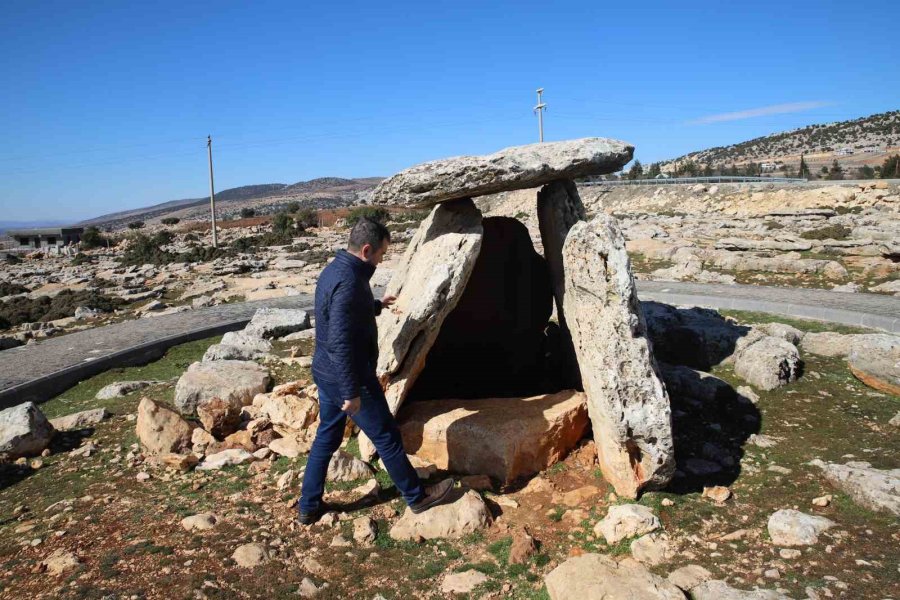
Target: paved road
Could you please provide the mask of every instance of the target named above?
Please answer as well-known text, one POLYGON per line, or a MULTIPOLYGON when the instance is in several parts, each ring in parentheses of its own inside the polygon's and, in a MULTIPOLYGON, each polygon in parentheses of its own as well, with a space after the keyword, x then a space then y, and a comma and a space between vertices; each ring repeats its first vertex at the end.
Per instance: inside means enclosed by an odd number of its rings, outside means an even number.
MULTIPOLYGON (((167 348, 177 344, 242 328, 260 307, 309 308, 313 302, 309 294, 276 299, 223 305, 167 316, 136 320, 79 332, 0 352, 0 408, 30 400, 40 402, 61 392, 81 380, 115 366, 144 363, 159 357, 167 348)), ((638 281, 638 289, 641 300, 655 300, 667 303, 758 311, 870 327, 900 334, 900 298, 870 294, 854 294, 795 288, 638 281)))

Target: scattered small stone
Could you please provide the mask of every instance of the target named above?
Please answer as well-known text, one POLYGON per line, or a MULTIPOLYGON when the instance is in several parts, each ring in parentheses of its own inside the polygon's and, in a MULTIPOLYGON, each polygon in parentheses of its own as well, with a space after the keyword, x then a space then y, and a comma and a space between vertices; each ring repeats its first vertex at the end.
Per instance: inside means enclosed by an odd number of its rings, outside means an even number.
POLYGON ((711 499, 718 504, 723 504, 733 495, 729 488, 722 486, 714 486, 712 487, 704 487, 703 492, 703 496, 711 499))
POLYGON ((354 528, 353 538, 358 544, 369 545, 375 542, 377 535, 377 526, 374 520, 370 517, 366 516, 362 516, 353 520, 354 528))
POLYGON ((255 543, 250 543, 239 546, 233 553, 232 558, 238 566, 245 568, 252 568, 262 564, 269 560, 269 556, 267 550, 262 545, 255 543))
POLYGON ((768 531, 773 543, 780 546, 794 546, 811 545, 817 543, 819 534, 836 525, 833 521, 823 517, 810 515, 791 509, 782 509, 771 515, 768 521, 768 531))
POLYGON ((827 507, 831 502, 833 498, 831 494, 828 494, 823 496, 815 498, 811 501, 813 505, 819 507, 827 507))
POLYGON ((331 547, 348 547, 352 546, 352 543, 340 534, 337 534, 332 540, 330 544, 331 547))
POLYGON ((595 535, 602 535, 608 544, 614 544, 623 539, 649 533, 661 527, 659 520, 650 509, 644 506, 635 504, 625 504, 610 507, 606 517, 595 525, 594 530, 595 535))
POLYGON ((477 586, 487 581, 488 577, 484 574, 476 570, 473 569, 459 573, 453 573, 446 576, 441 586, 441 591, 446 594, 468 594, 477 586))
POLYGON ((143 472, 139 472, 136 476, 136 480, 140 482, 145 482, 151 479, 151 475, 149 473, 145 472, 141 471, 143 472))
POLYGON ((799 558, 802 554, 801 550, 793 549, 782 549, 778 551, 782 559, 791 560, 799 558))
POLYGON ((218 521, 217 516, 211 513, 202 513, 189 516, 181 520, 182 527, 188 531, 192 531, 196 530, 200 531, 212 529, 218 521))

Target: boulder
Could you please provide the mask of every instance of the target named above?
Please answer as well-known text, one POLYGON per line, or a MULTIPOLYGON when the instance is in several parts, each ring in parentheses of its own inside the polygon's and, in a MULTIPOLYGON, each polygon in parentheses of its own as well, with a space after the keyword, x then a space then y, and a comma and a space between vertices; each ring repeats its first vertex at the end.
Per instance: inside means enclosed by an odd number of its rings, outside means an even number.
POLYGON ((328 467, 326 479, 331 482, 340 481, 352 481, 373 476, 374 472, 368 464, 360 460, 354 456, 342 450, 338 450, 332 457, 328 467))
POLYGON ((213 398, 219 398, 239 408, 251 403, 254 396, 265 391, 270 382, 269 371, 257 363, 247 361, 222 360, 211 362, 194 362, 177 382, 175 392, 175 405, 182 413, 190 415, 195 413, 198 404, 213 398))
POLYGON ((49 556, 42 561, 40 565, 49 575, 56 576, 60 575, 65 572, 78 567, 81 563, 77 557, 73 553, 69 552, 62 548, 58 548, 49 556))
POLYGON ((584 138, 559 142, 541 143, 507 148, 486 156, 461 156, 424 163, 405 170, 381 182, 375 189, 373 195, 373 203, 397 205, 429 205, 450 200, 474 197, 504 191, 532 188, 560 179, 576 179, 587 176, 614 172, 631 160, 634 148, 624 142, 602 138, 584 138))
POLYGON ((268 448, 273 452, 281 456, 285 456, 291 458, 295 458, 304 453, 308 452, 311 447, 311 442, 306 440, 301 440, 294 437, 282 437, 273 440, 268 444, 268 448))
POLYGON ((537 473, 562 460, 584 436, 589 426, 585 394, 573 391, 524 398, 494 398, 467 400, 431 400, 410 402, 397 414, 405 450, 434 464, 436 468, 462 474, 486 475, 505 484, 519 477, 537 473))
POLYGON ((815 460, 808 463, 821 469, 826 479, 833 485, 845 492, 857 503, 871 510, 890 513, 896 516, 900 516, 900 469, 891 469, 881 470, 872 468, 870 463, 859 461, 849 462, 843 465, 835 463, 826 463, 820 460, 815 460))
POLYGON ((475 491, 458 488, 451 491, 446 502, 419 514, 415 514, 408 508, 392 527, 389 534, 392 539, 400 540, 438 539, 445 538, 457 539, 487 526, 490 522, 490 513, 481 496, 475 491))
POLYGON ((262 308, 257 311, 243 331, 248 336, 266 339, 278 338, 290 334, 309 329, 311 325, 309 314, 305 310, 296 309, 262 308))
POLYGON ((705 581, 711 580, 713 576, 711 572, 699 565, 689 565, 679 568, 671 572, 666 579, 687 593, 705 581))
POLYGON ((211 513, 202 513, 186 517, 181 520, 181 526, 188 531, 202 531, 212 529, 218 521, 217 516, 211 513))
MULTIPOLYGON (((479 254, 483 233, 481 214, 469 199, 438 205, 421 224, 394 273, 385 293, 398 297, 396 303, 378 317, 378 334, 379 356, 376 370, 392 413, 396 413, 424 366, 427 354, 437 337, 442 324, 461 297, 479 254)), ((375 451, 367 437, 360 433, 360 449, 364 458, 371 459, 375 451)))
POLYGON ((136 431, 137 436, 146 453, 151 455, 155 454, 178 453, 190 451, 192 447, 192 435, 195 427, 182 418, 176 411, 145 397, 141 399, 137 410, 136 431))
POLYGON ((620 496, 634 499, 640 490, 662 487, 672 478, 675 466, 669 398, 660 379, 649 341, 643 314, 639 306, 623 236, 614 218, 602 213, 589 223, 579 222, 569 232, 563 250, 566 277, 564 302, 566 318, 573 340, 585 391, 601 470, 620 496))
POLYGON ((268 357, 272 349, 271 341, 251 335, 244 331, 237 332, 227 332, 223 337, 220 343, 209 347, 205 353, 202 360, 206 362, 218 360, 253 360, 268 357))
POLYGON ((477 586, 488 581, 488 577, 479 571, 472 569, 466 571, 455 573, 451 573, 445 576, 444 580, 441 586, 441 592, 445 594, 468 594, 474 590, 477 586))
POLYGON ((152 381, 125 381, 113 383, 106 386, 97 392, 95 399, 106 400, 124 396, 128 394, 145 388, 150 386, 159 384, 164 382, 152 381))
POLYGON ((224 438, 238 430, 241 422, 241 408, 231 402, 215 397, 200 403, 197 407, 197 414, 205 430, 217 438, 224 438))
POLYGON ((266 416, 270 421, 284 436, 292 432, 303 432, 314 426, 318 418, 318 404, 312 399, 304 395, 287 394, 281 395, 275 393, 254 399, 254 404, 259 406, 262 415, 266 416))
POLYGON ((740 350, 737 354, 734 361, 734 370, 737 375, 755 387, 765 390, 771 390, 796 380, 799 375, 802 366, 797 348, 791 343, 781 338, 770 336, 763 336, 740 350))
POLYGON ((375 521, 369 516, 361 516, 353 520, 354 531, 352 536, 357 543, 365 545, 370 545, 375 542, 377 535, 377 526, 375 521))
POLYGON ((566 560, 547 575, 544 580, 550 600, 685 600, 685 596, 675 585, 652 573, 645 567, 631 558, 618 562, 607 556, 594 553, 587 553, 566 560))
POLYGON ((110 415, 105 408, 98 408, 79 412, 49 420, 51 424, 56 431, 67 431, 84 429, 101 422, 110 415))
POLYGON ((206 456, 204 460, 197 466, 197 470, 218 470, 224 467, 237 465, 255 460, 255 457, 249 452, 243 449, 237 448, 233 448, 224 450, 220 452, 206 456))
POLYGON ((0 453, 5 454, 10 458, 15 458, 38 455, 49 445, 54 433, 54 428, 33 402, 27 402, 10 408, 0 411, 0 453))
POLYGON ((255 543, 250 543, 239 546, 233 553, 232 558, 239 567, 246 568, 252 568, 269 561, 269 553, 263 545, 255 543))
POLYGON ((773 590, 757 589, 750 591, 741 590, 730 587, 725 581, 719 580, 710 580, 699 584, 690 590, 690 596, 691 600, 791 600, 791 598, 779 592, 773 590))
POLYGON ((847 360, 851 371, 855 377, 871 388, 896 396, 900 396, 900 336, 878 335, 862 339, 854 340, 847 360))
POLYGON ((661 527, 660 521, 650 508, 636 504, 611 505, 606 516, 594 526, 595 535, 602 536, 608 544, 612 545, 624 539, 651 533, 661 527))
POLYGON ((674 557, 674 550, 667 535, 659 533, 652 533, 638 538, 630 543, 630 549, 634 559, 650 566, 656 566, 669 561, 674 557))
POLYGON ((768 521, 767 528, 773 544, 780 546, 793 546, 812 545, 818 542, 818 535, 837 524, 826 518, 807 514, 791 509, 782 509, 772 514, 768 521))

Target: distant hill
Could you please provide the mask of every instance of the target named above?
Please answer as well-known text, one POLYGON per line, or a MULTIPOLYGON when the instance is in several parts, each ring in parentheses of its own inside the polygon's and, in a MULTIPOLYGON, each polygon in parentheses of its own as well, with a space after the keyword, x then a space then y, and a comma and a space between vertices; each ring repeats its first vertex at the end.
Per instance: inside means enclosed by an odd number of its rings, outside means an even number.
POLYGON ((663 171, 672 170, 676 164, 692 161, 701 166, 709 164, 713 168, 734 164, 739 165, 751 162, 778 162, 796 159, 802 154, 824 161, 830 162, 835 157, 853 157, 852 162, 859 164, 880 164, 888 152, 896 151, 900 145, 900 110, 840 122, 812 125, 790 131, 772 134, 736 144, 716 147, 694 152, 660 163, 663 171))
POLYGON ((0 235, 3 235, 7 230, 22 229, 27 229, 45 227, 52 227, 56 226, 69 225, 71 221, 47 220, 38 220, 36 221, 0 221, 0 235))
MULTIPOLYGON (((332 177, 326 177, 290 184, 276 183, 249 185, 217 191, 215 196, 217 212, 220 218, 231 218, 237 216, 243 208, 252 208, 260 214, 276 212, 290 202, 296 201, 302 205, 317 208, 330 208, 365 203, 372 190, 383 178, 366 178, 352 179, 332 177)), ((113 228, 123 227, 129 222, 140 220, 148 223, 167 217, 186 219, 205 217, 208 211, 209 196, 205 197, 168 201, 146 207, 107 214, 83 221, 80 225, 95 225, 113 228)))

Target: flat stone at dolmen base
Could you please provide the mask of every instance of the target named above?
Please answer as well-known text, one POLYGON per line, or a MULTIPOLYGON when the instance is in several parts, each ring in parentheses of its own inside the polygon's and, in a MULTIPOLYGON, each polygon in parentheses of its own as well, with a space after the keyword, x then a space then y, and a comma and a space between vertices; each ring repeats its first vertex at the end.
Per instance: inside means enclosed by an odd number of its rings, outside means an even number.
POLYGON ((624 142, 606 138, 584 138, 573 140, 539 143, 507 148, 490 155, 453 157, 424 163, 402 171, 381 182, 374 191, 373 202, 377 204, 408 205, 429 205, 455 199, 485 195, 503 191, 532 188, 560 179, 573 179, 615 172, 631 160, 635 148, 624 142))

